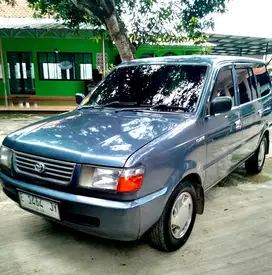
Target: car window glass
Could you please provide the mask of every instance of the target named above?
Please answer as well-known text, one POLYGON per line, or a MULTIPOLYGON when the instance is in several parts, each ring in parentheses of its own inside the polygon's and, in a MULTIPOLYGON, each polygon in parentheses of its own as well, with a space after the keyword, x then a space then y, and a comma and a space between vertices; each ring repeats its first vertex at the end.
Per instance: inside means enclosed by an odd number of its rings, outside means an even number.
POLYGON ((237 78, 238 88, 239 92, 240 104, 243 104, 251 101, 252 99, 252 95, 248 78, 249 78, 248 72, 248 68, 238 68, 240 69, 236 69, 237 78))
POLYGON ((196 111, 197 102, 202 91, 204 83, 207 67, 200 65, 183 65, 148 64, 144 65, 126 66, 115 69, 87 98, 85 105, 94 106, 101 106, 117 102, 127 103, 125 102, 136 103, 132 106, 136 107, 165 105, 176 107, 185 112, 192 112, 196 111))
POLYGON ((253 69, 253 71, 256 77, 257 83, 257 85, 259 89, 261 97, 262 97, 266 95, 270 92, 271 86, 270 78, 265 66, 263 65, 259 66, 257 66, 257 67, 253 69))
POLYGON ((251 90, 252 94, 252 99, 254 100, 258 98, 257 87, 257 85, 255 77, 253 73, 253 69, 251 68, 249 68, 248 71, 248 78, 249 86, 251 90))
POLYGON ((225 68, 220 69, 219 73, 218 73, 214 87, 212 91, 211 99, 210 101, 219 96, 227 96, 231 97, 233 102, 233 106, 235 105, 234 102, 234 89, 232 73, 231 69, 229 67, 225 67, 225 68))

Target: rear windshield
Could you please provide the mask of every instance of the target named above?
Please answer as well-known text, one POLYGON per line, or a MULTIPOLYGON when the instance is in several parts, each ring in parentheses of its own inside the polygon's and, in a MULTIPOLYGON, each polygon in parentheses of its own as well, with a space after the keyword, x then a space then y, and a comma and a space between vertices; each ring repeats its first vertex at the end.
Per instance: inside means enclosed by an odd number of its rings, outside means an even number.
POLYGON ((120 67, 112 72, 84 101, 83 105, 92 106, 109 106, 117 108, 121 106, 124 107, 127 102, 127 106, 140 107, 164 105, 178 107, 175 109, 171 109, 171 111, 193 112, 196 111, 196 106, 203 87, 207 68, 206 66, 184 65, 157 65, 142 65, 136 66, 120 67), (122 103, 119 106, 113 103, 122 103))

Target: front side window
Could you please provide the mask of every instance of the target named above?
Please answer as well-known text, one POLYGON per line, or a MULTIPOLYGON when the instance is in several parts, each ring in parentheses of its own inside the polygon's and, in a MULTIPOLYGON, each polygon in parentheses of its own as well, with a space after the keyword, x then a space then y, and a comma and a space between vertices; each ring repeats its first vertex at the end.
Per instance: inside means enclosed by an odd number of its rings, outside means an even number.
POLYGON ((38 53, 38 59, 40 79, 45 80, 87 80, 92 79, 92 57, 90 53, 38 53))
POLYGON ((234 106, 234 89, 232 72, 231 68, 227 66, 228 67, 225 67, 221 68, 217 76, 215 84, 212 92, 210 101, 212 101, 214 98, 222 96, 228 96, 232 98, 233 104, 234 106))
MULTIPOLYGON (((115 70, 88 96, 82 105, 91 106, 110 106, 121 107, 119 106, 147 107, 162 106, 167 107, 172 106, 171 111, 196 112, 197 103, 203 87, 207 66, 181 65, 153 65, 144 65, 121 67, 115 70)), ((171 109, 165 108, 166 112, 171 109)))

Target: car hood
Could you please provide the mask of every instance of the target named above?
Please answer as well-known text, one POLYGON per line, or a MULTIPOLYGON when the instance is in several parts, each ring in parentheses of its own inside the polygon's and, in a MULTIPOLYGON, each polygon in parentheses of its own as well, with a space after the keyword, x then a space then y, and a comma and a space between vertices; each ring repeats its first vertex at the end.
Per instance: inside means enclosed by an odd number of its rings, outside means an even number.
POLYGON ((124 165, 128 157, 134 152, 155 138, 172 129, 178 125, 186 121, 191 117, 184 115, 165 114, 150 112, 118 111, 102 109, 82 109, 58 115, 30 125, 9 135, 5 140, 3 144, 19 151, 42 156, 79 163, 120 167, 124 165))

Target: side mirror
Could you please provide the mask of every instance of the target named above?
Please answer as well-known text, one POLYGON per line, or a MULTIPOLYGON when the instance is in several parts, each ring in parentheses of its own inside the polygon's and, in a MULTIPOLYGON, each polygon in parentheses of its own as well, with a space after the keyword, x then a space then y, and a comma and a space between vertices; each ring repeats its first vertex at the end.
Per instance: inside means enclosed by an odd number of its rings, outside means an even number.
POLYGON ((76 103, 79 105, 83 100, 85 97, 85 95, 81 93, 77 93, 75 96, 76 103))
POLYGON ((221 96, 223 97, 217 97, 211 102, 210 109, 210 114, 213 115, 227 112, 231 110, 232 106, 232 99, 230 97, 226 96, 221 96))

